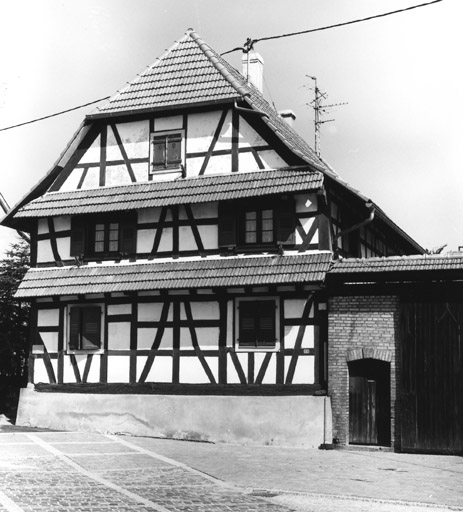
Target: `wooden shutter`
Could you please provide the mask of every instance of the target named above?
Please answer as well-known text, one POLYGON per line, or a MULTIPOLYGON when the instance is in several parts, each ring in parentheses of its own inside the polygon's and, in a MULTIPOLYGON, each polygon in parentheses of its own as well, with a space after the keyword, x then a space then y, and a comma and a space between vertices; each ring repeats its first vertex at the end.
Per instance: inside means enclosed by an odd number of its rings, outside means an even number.
POLYGON ((255 301, 240 301, 239 306, 239 347, 274 347, 276 342, 276 336, 275 321, 276 309, 275 300, 259 300, 255 301))
POLYGON ((256 301, 257 317, 256 321, 257 325, 257 345, 260 347, 274 347, 276 341, 275 322, 276 308, 274 300, 256 301))
POLYGON ((130 216, 133 217, 123 221, 120 226, 120 240, 119 251, 125 255, 130 255, 136 253, 136 241, 137 235, 136 216, 130 216))
POLYGON ((80 256, 85 254, 86 229, 84 221, 82 217, 73 217, 71 221, 71 239, 70 256, 80 256))
POLYGON ((294 245, 295 241, 295 209, 294 202, 288 199, 281 202, 278 208, 275 209, 277 239, 277 245, 294 245))
POLYGON ((219 247, 224 247, 237 246, 236 226, 237 221, 236 218, 238 213, 232 203, 228 202, 219 203, 218 239, 219 247))
POLYGON ((172 166, 178 165, 182 163, 181 145, 182 137, 180 133, 169 135, 167 137, 167 165, 172 166))
POLYGON ((240 347, 254 347, 257 345, 256 326, 256 301, 240 301, 238 308, 239 320, 239 336, 238 341, 240 347))
POLYGON ((153 137, 151 141, 152 147, 152 165, 155 167, 160 167, 160 166, 164 167, 166 163, 166 140, 164 135, 159 137, 153 137))
POLYGON ((101 306, 92 306, 90 307, 81 308, 82 319, 81 320, 81 331, 82 349, 85 350, 99 349, 101 345, 101 306))
POLYGON ((70 308, 69 322, 70 320, 69 339, 69 350, 78 350, 80 345, 80 326, 81 324, 80 319, 81 317, 80 312, 80 308, 76 307, 70 308))

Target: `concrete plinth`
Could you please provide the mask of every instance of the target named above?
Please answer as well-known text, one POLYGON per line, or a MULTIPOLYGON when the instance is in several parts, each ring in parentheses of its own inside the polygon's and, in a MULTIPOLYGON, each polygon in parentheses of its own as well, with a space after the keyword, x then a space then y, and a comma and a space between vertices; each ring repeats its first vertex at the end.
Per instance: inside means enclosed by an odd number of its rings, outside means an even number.
POLYGON ((314 448, 331 442, 331 406, 329 397, 307 396, 207 396, 112 394, 43 393, 28 388, 21 390, 17 421, 18 425, 64 430, 115 433, 126 433, 134 435, 231 443, 288 446, 314 448))

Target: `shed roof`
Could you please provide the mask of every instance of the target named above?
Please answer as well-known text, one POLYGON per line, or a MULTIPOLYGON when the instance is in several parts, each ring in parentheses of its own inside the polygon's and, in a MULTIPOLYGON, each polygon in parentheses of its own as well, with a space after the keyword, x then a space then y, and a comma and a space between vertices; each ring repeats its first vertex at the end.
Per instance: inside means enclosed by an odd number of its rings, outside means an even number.
POLYGON ((335 261, 329 273, 331 277, 345 281, 361 281, 384 280, 404 279, 408 278, 413 279, 427 279, 442 276, 463 277, 463 253, 450 253, 442 255, 420 255, 364 258, 358 259, 348 258, 335 261))
POLYGON ((331 253, 325 252, 290 256, 257 256, 212 258, 189 260, 111 265, 91 265, 42 269, 32 268, 28 270, 16 293, 16 298, 49 297, 64 295, 187 289, 192 288, 236 287, 251 286, 316 283, 322 283, 331 263, 331 253))
POLYGON ((274 194, 318 190, 322 186, 323 176, 320 172, 311 170, 307 167, 287 168, 275 170, 265 170, 256 172, 203 176, 172 181, 139 183, 115 187, 105 187, 67 192, 56 192, 48 193, 27 204, 17 212, 16 218, 26 218, 117 211, 186 204, 191 204, 233 199, 256 197, 274 194))

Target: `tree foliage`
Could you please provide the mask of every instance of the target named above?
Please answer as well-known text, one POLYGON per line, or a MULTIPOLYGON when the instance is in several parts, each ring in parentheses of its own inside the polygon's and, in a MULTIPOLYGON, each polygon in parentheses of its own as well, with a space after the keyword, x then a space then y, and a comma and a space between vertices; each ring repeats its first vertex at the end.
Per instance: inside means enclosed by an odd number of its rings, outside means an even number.
POLYGON ((29 244, 22 239, 11 245, 4 258, 0 260, 0 413, 11 413, 19 388, 27 383, 27 362, 29 329, 28 331, 30 303, 14 299, 14 295, 20 283, 30 264, 30 255, 29 244))

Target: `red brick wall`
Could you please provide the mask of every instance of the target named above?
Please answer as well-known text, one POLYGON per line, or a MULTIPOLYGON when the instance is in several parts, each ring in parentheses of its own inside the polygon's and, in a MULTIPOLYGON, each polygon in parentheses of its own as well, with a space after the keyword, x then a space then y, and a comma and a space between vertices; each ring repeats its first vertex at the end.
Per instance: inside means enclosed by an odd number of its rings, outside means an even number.
POLYGON ((396 409, 397 405, 396 394, 397 384, 399 377, 399 367, 397 358, 399 338, 399 316, 400 310, 398 297, 394 296, 365 295, 361 296, 335 296, 330 298, 328 308, 328 392, 332 400, 333 428, 333 440, 343 446, 349 443, 349 382, 348 361, 366 358, 378 359, 390 362, 391 394, 391 441, 394 447, 398 448, 400 433, 396 419, 396 409))

